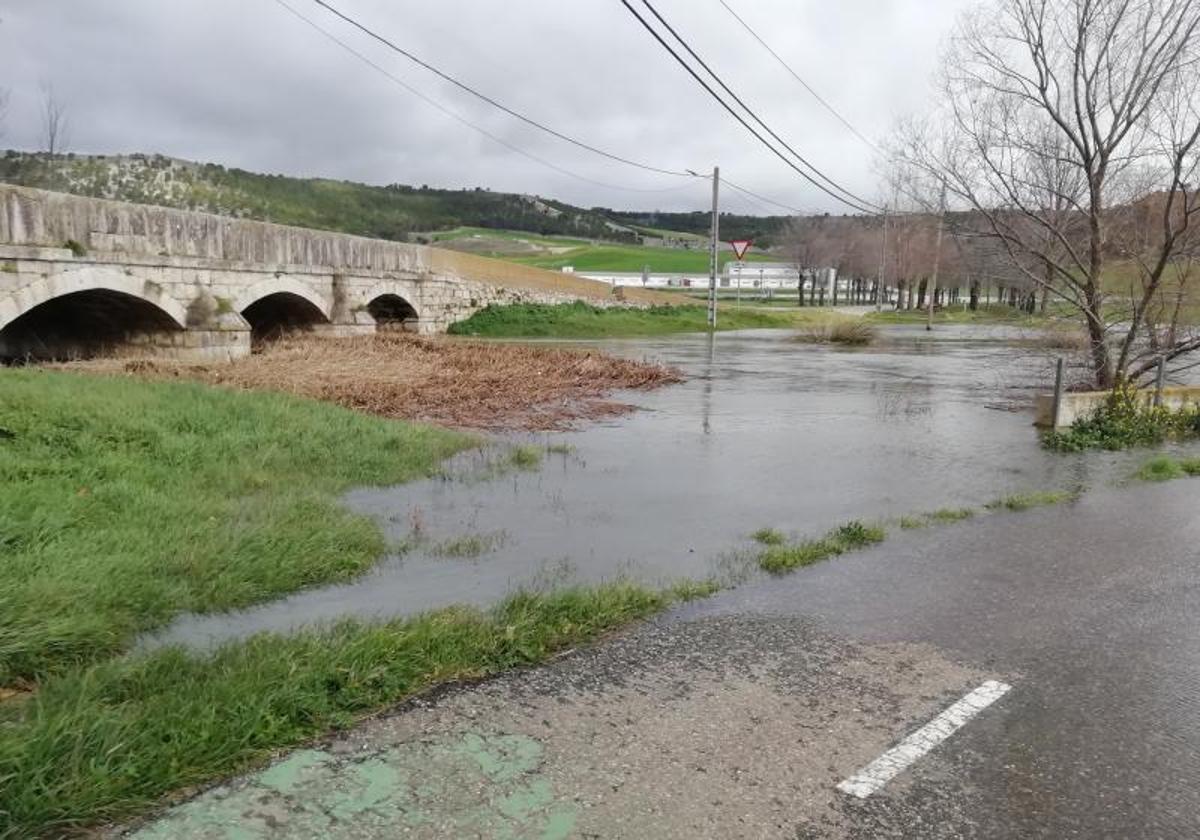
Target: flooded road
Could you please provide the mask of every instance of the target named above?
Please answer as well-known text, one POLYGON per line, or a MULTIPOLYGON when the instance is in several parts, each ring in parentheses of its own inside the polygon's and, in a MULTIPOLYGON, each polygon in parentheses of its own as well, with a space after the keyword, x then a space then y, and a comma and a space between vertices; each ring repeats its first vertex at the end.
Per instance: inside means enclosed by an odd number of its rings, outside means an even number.
POLYGON ((751 532, 763 527, 814 536, 847 519, 877 519, 947 507, 979 506, 1007 493, 1091 486, 1125 478, 1147 453, 1058 455, 1041 450, 1032 422, 1032 395, 1050 381, 1054 351, 1035 348, 1021 330, 945 325, 929 334, 919 327, 887 327, 875 346, 854 350, 796 343, 785 332, 765 331, 587 343, 607 352, 676 365, 689 377, 684 384, 624 397, 644 410, 575 432, 526 439, 546 453, 540 469, 512 470, 487 478, 495 452, 476 453, 451 465, 451 477, 348 494, 348 505, 378 520, 393 544, 407 548, 355 583, 313 590, 237 614, 184 617, 152 641, 209 644, 260 630, 286 631, 302 624, 345 617, 391 617, 458 603, 489 604, 520 587, 599 581, 624 576, 656 585, 684 577, 736 579, 745 572, 751 532))

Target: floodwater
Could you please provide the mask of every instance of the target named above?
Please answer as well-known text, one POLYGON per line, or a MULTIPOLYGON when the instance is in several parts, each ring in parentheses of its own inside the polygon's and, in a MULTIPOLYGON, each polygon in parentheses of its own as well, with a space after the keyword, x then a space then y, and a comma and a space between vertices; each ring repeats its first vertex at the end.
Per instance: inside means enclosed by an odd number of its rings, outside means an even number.
POLYGON ((1147 453, 1059 455, 1042 451, 1032 425, 1032 396, 1051 382, 1054 350, 1036 349, 1019 330, 980 326, 889 327, 870 348, 847 349, 796 343, 783 331, 763 331, 588 342, 608 352, 677 365, 689 376, 685 384, 624 396, 643 410, 569 433, 537 436, 521 441, 551 448, 538 470, 495 471, 496 448, 452 461, 447 477, 395 487, 356 490, 346 497, 351 508, 375 517, 394 544, 412 546, 353 583, 315 589, 238 613, 184 617, 149 641, 209 644, 263 630, 286 631, 306 624, 348 617, 393 617, 457 603, 487 605, 520 588, 629 578, 654 584, 716 575, 728 580, 748 573, 749 534, 762 526, 813 536, 852 518, 875 519, 948 507, 979 506, 1008 493, 1098 485, 1125 478, 1147 453))

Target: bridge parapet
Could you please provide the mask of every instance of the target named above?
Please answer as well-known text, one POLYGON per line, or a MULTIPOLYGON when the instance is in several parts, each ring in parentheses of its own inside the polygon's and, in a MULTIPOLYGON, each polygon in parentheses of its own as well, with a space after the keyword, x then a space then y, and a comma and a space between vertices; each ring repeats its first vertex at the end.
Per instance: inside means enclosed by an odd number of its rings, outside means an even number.
POLYGON ((55 357, 101 352, 116 345, 133 345, 140 355, 156 350, 178 358, 230 358, 250 353, 252 337, 266 337, 278 331, 301 328, 329 335, 356 335, 382 328, 434 333, 492 303, 588 301, 601 305, 628 305, 605 283, 485 258, 414 245, 172 209, 89 198, 0 184, 0 358, 55 357))
POLYGON ((91 198, 0 184, 0 244, 59 247, 71 241, 91 251, 153 257, 188 257, 277 266, 335 267, 345 271, 356 269, 418 273, 431 270, 430 247, 181 210, 91 198))

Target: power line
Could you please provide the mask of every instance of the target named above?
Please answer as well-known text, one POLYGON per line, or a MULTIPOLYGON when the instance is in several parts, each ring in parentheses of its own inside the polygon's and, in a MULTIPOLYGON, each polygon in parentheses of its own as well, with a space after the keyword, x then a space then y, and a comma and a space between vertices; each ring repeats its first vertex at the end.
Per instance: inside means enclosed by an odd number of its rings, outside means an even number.
MULTIPOLYGON (((790 211, 799 215, 808 215, 809 212, 764 196, 739 185, 731 181, 727 177, 722 177, 721 181, 723 185, 728 186, 737 191, 754 200, 786 210, 790 211)), ((710 180, 712 176, 699 176, 710 180)))
POLYGON ((278 5, 325 37, 357 58, 409 93, 451 118, 515 153, 543 166, 577 180, 610 190, 634 192, 657 193, 677 190, 686 187, 656 188, 640 188, 614 185, 579 174, 518 147, 448 108, 410 85, 288 4, 285 0, 274 0, 278 5))
POLYGON ((758 34, 725 0, 717 0, 737 21, 801 86, 852 133, 875 152, 882 152, 877 145, 860 132, 810 85, 762 38, 758 34))
POLYGON ((495 99, 474 89, 470 86, 418 57, 339 10, 324 0, 312 0, 318 5, 385 46, 462 90, 525 123, 566 142, 606 158, 648 171, 674 176, 691 177, 687 172, 663 168, 639 162, 598 148, 556 130, 503 104, 495 99))
POLYGON ((815 187, 836 200, 861 212, 869 214, 874 212, 853 202, 831 191, 798 166, 769 142, 717 93, 663 38, 638 12, 628 0, 619 0, 623 5, 678 63, 727 111, 770 151, 815 187))
POLYGON ((854 194, 823 173, 814 165, 806 159, 766 124, 745 101, 734 92, 724 81, 697 53, 657 10, 649 0, 642 0, 643 4, 689 54, 745 112, 777 142, 805 166, 832 187, 860 204, 873 206, 871 202, 854 194))
MULTIPOLYGON (((274 0, 278 5, 326 38, 409 93, 451 118, 515 153, 552 170, 581 181, 612 190, 645 193, 658 193, 680 190, 688 186, 665 188, 641 188, 613 185, 584 176, 542 158, 516 146, 464 117, 410 85, 296 9, 284 0, 274 0)), ((721 181, 736 191, 765 204, 805 216, 809 211, 787 204, 752 191, 726 178, 721 181)), ((698 173, 688 170, 679 172, 651 167, 655 171, 665 172, 711 182, 711 175, 698 173)), ((562 135, 552 130, 552 134, 557 137, 562 135)))

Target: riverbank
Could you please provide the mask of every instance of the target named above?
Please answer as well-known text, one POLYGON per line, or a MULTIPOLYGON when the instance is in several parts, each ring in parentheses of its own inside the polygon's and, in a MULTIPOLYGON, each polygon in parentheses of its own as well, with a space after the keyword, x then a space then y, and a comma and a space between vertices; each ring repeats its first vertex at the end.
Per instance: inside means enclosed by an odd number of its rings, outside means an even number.
MULTIPOLYGON (((1050 321, 1049 316, 1040 314, 1030 314, 1018 308, 1002 304, 980 304, 975 311, 961 304, 939 307, 934 311, 934 323, 951 324, 998 324, 1002 325, 1032 327, 1048 325, 1050 321)), ((873 322, 881 324, 908 324, 925 323, 928 319, 927 309, 919 309, 897 310, 888 305, 881 312, 870 312, 865 317, 873 322)))
POLYGON ((182 612, 219 613, 269 600, 301 589, 356 578, 400 546, 390 545, 377 523, 344 507, 340 495, 351 486, 394 484, 437 473, 444 458, 480 443, 473 436, 434 427, 384 419, 289 395, 244 392, 192 383, 26 369, 0 372, 0 546, 6 570, 0 581, 0 838, 60 835, 143 810, 165 794, 233 772, 278 750, 337 728, 432 685, 530 663, 683 599, 711 591, 702 585, 657 590, 621 583, 514 594, 492 609, 451 608, 388 622, 342 622, 298 634, 263 634, 203 653, 176 647, 132 651, 135 636, 162 626, 182 612))
MULTIPOLYGON (((647 308, 601 308, 582 303, 554 305, 524 304, 499 307, 491 306, 452 326, 450 332, 455 335, 501 338, 546 338, 585 339, 653 336, 707 331, 707 308, 699 305, 658 306, 647 308)), ((718 331, 752 329, 785 329, 841 317, 827 310, 768 311, 751 307, 735 308, 725 303, 721 305, 718 316, 718 331)))

